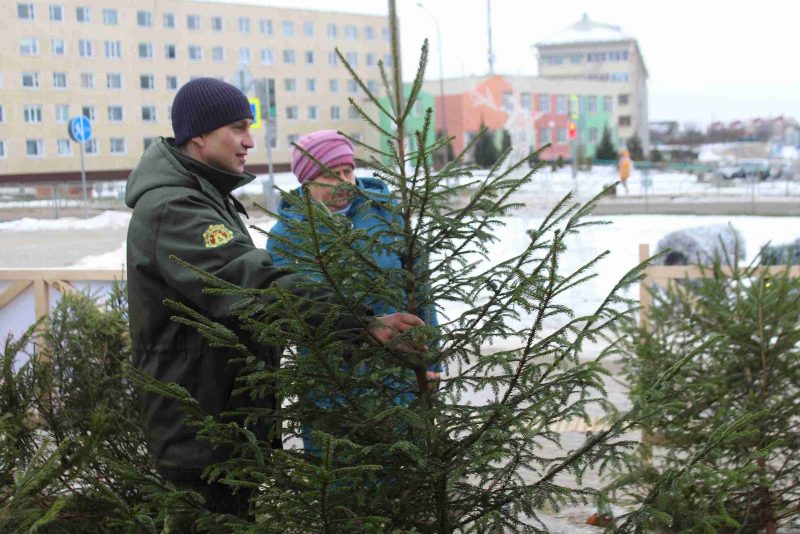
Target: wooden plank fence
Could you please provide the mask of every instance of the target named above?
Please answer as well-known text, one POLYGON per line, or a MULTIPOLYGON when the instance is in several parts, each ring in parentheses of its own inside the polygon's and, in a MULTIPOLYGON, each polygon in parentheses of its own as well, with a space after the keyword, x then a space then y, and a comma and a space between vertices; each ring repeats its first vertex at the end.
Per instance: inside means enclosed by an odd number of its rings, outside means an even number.
POLYGON ((124 279, 124 272, 118 269, 105 269, 81 270, 75 269, 18 269, 0 268, 0 281, 12 282, 0 292, 0 309, 4 308, 30 287, 33 286, 34 294, 34 311, 36 320, 50 312, 50 287, 62 294, 76 291, 74 282, 110 282, 124 279))

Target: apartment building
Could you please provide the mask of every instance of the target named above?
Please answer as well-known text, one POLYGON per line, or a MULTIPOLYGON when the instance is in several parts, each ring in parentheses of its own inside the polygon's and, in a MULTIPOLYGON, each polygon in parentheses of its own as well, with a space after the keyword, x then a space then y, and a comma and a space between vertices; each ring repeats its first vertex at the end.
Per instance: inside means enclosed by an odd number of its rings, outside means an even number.
POLYGON ((613 93, 616 106, 615 126, 620 140, 625 141, 634 136, 638 136, 645 150, 649 150, 648 107, 647 81, 648 73, 637 40, 623 32, 619 27, 594 21, 585 15, 578 22, 558 31, 546 39, 535 44, 538 58, 538 73, 541 78, 562 80, 568 86, 572 80, 586 79, 604 82, 613 93))
MULTIPOLYGON (((277 169, 286 169, 291 159, 291 142, 304 133, 323 128, 337 129, 369 142, 373 135, 349 105, 348 97, 359 98, 359 89, 333 51, 337 46, 371 88, 378 90, 378 60, 391 65, 388 17, 345 13, 186 0, 130 0, 124 3, 113 0, 9 0, 0 4, 0 181, 17 182, 75 179, 79 173, 79 145, 68 138, 68 120, 82 114, 93 122, 93 138, 85 144, 85 166, 89 180, 123 179, 137 163, 144 149, 158 136, 171 136, 170 105, 179 86, 196 77, 211 76, 247 87, 248 96, 255 96, 262 79, 274 87, 272 158, 277 169)), ((267 155, 264 129, 254 130, 256 145, 250 156, 248 170, 261 173, 266 169, 267 155)))

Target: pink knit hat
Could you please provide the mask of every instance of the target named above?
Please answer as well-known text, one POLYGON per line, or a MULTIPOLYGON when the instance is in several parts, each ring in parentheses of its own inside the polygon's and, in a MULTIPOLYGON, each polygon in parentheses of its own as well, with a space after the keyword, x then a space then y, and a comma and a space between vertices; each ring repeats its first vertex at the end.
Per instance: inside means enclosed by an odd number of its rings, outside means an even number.
MULTIPOLYGON (((329 168, 333 168, 342 165, 348 165, 355 168, 354 151, 352 143, 345 137, 334 130, 320 130, 300 137, 296 143, 320 162, 329 168)), ((293 153, 291 169, 301 184, 315 179, 323 173, 323 169, 312 159, 295 146, 293 153)))

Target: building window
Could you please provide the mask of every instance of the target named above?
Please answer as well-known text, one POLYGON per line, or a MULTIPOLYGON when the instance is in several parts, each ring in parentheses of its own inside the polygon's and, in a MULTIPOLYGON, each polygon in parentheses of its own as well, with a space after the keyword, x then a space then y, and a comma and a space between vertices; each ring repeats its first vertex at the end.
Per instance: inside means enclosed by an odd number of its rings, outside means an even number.
POLYGON ((331 51, 328 55, 328 59, 329 65, 333 66, 337 66, 338 64, 338 59, 339 61, 338 55, 335 51, 331 51))
POLYGON ((139 43, 138 48, 139 58, 144 59, 153 59, 153 47, 152 43, 139 43))
POLYGON ((331 120, 338 121, 340 120, 340 107, 338 106, 331 106, 330 111, 330 116, 331 120))
POLYGON ((594 127, 590 127, 589 130, 589 142, 595 145, 598 141, 598 128, 594 127))
POLYGON ((384 56, 384 60, 383 62, 385 67, 390 68, 394 67, 393 66, 393 58, 392 54, 385 54, 384 56))
POLYGON ((83 6, 77 6, 76 9, 76 21, 83 23, 90 23, 90 14, 89 7, 83 6))
POLYGON ((597 97, 595 96, 588 96, 587 99, 587 112, 594 113, 598 111, 597 106, 597 97))
POLYGON ((224 47, 220 46, 216 46, 212 48, 212 60, 218 62, 223 62, 224 60, 224 47))
POLYGON ((200 30, 200 15, 187 15, 187 27, 189 30, 196 31, 200 30))
POLYGON ((338 93, 339 91, 339 80, 337 79, 330 79, 329 82, 329 91, 332 93, 338 93))
POLYGON ((44 144, 42 139, 26 139, 26 155, 29 157, 44 157, 44 144))
POLYGON ((384 42, 389 42, 391 38, 391 34, 389 29, 388 27, 384 27, 383 29, 382 27, 382 38, 384 42))
POLYGON ((124 138, 110 138, 110 153, 119 155, 126 153, 126 144, 124 138))
POLYGON ((155 89, 154 75, 150 74, 141 74, 140 77, 140 88, 146 90, 151 90, 155 89))
POLYGON ((305 63, 310 65, 315 63, 315 52, 310 50, 305 52, 304 57, 305 55, 305 63))
POLYGON ((147 106, 142 106, 141 111, 141 117, 143 122, 148 123, 152 123, 156 122, 156 110, 155 106, 149 106, 145 105, 147 106))
POLYGON ((289 146, 292 146, 292 143, 295 143, 299 137, 297 134, 290 134, 288 135, 287 136, 287 142, 289 146))
POLYGON ((94 73, 86 72, 82 72, 80 75, 80 79, 81 87, 85 89, 91 89, 95 87, 95 82, 94 73))
POLYGON ((318 118, 318 110, 317 106, 308 106, 307 112, 307 116, 308 120, 317 120, 318 118))
POLYGON ((107 89, 122 89, 122 77, 121 73, 107 73, 107 89))
POLYGON ((260 60, 262 64, 266 65, 270 65, 274 64, 274 50, 269 48, 263 48, 260 52, 260 60))
POLYGON ((355 52, 347 52, 346 57, 347 62, 349 63, 351 67, 356 67, 357 65, 357 53, 355 52))
POLYGON ((626 127, 631 125, 631 117, 626 115, 621 115, 623 116, 619 116, 619 120, 618 124, 622 127, 626 127))
POLYGON ((70 117, 69 114, 69 104, 55 104, 55 117, 57 123, 64 123, 68 122, 70 117))
POLYGON ((259 29, 261 34, 271 36, 273 33, 273 24, 271 19, 259 19, 259 29))
POLYGON ((568 99, 566 95, 556 95, 556 113, 561 114, 567 114, 569 111, 569 103, 568 99))
POLYGON ((91 121, 95 121, 96 119, 95 109, 94 106, 82 106, 82 110, 81 114, 87 118, 91 121))
POLYGON ((121 58, 121 41, 105 41, 104 44, 105 54, 106 58, 121 58))
POLYGON ((239 17, 238 22, 239 32, 243 34, 249 34, 251 30, 250 19, 246 17, 239 17))
POLYGON ((175 59, 177 54, 176 51, 176 45, 172 44, 166 44, 165 47, 165 58, 168 59, 175 59))
POLYGON ((611 96, 604 96, 603 99, 603 111, 607 113, 611 113, 613 110, 613 100, 611 96))
POLYGON ((39 72, 22 72, 22 85, 24 88, 35 89, 39 88, 39 72))
POLYGON ((93 57, 93 51, 92 40, 80 39, 79 42, 79 56, 87 58, 93 57))
POLYGON ((522 109, 529 112, 532 110, 532 97, 531 93, 524 92, 520 94, 520 104, 522 109))
POLYGON ((17 8, 18 18, 24 20, 33 20, 35 17, 35 12, 33 3, 18 3, 17 8))
POLYGON ((513 92, 504 92, 502 95, 502 103, 504 111, 509 112, 513 110, 513 92))
POLYGON ((157 137, 145 137, 144 136, 143 141, 144 150, 148 150, 147 149, 152 143, 156 141, 157 137))
POLYGON ((365 61, 366 65, 371 67, 376 65, 377 63, 375 54, 371 53, 367 53, 365 61))
POLYGON ((552 134, 550 128, 539 128, 539 142, 541 146, 548 143, 552 143, 552 134))
POLYGON ((202 60, 202 47, 198 45, 189 45, 188 50, 188 58, 193 61, 198 61, 202 60))
POLYGON ((148 11, 141 10, 137 12, 137 25, 140 27, 152 27, 152 14, 148 11))
POLYGON ((70 139, 65 138, 57 139, 57 152, 59 156, 72 156, 72 144, 70 139))
POLYGON ((357 81, 351 78, 347 80, 347 92, 351 94, 357 94, 358 92, 358 85, 357 81))
POLYGON ((51 38, 51 51, 53 55, 58 56, 64 56, 66 53, 66 48, 65 41, 60 38, 51 38))
POLYGON ((332 39, 337 37, 337 28, 336 24, 330 22, 327 26, 327 33, 328 37, 332 39))
POLYGON ((119 105, 110 105, 107 109, 108 122, 123 122, 123 107, 119 105))
POLYGON ((42 105, 24 105, 24 122, 28 124, 38 124, 42 123, 42 105))
POLYGON ((2 105, 0 105, 0 123, 3 123, 4 121, 4 111, 2 105))
POLYGON ((314 78, 310 78, 306 80, 306 88, 308 92, 316 92, 316 79, 314 78))
POLYGON ((59 22, 63 21, 63 6, 56 4, 51 4, 49 7, 49 20, 55 22, 59 22))
POLYGON ((95 155, 99 154, 99 150, 98 146, 97 139, 93 137, 84 143, 84 150, 87 155, 95 155))
POLYGON ((351 119, 359 119, 359 114, 356 108, 352 104, 348 106, 348 118, 351 119))
POLYGON ((283 50, 283 62, 289 64, 294 64, 295 62, 295 51, 291 49, 287 49, 283 50))
POLYGON ((176 18, 174 13, 164 13, 163 18, 163 25, 165 29, 174 29, 176 26, 176 18))
POLYGON ((567 129, 565 128, 557 128, 557 138, 556 140, 557 144, 567 144, 567 129))
POLYGON ((2 159, 6 158, 6 154, 5 141, 1 140, 0 141, 0 159, 2 159))
POLYGON ((378 84, 376 80, 368 80, 367 83, 367 87, 370 92, 371 93, 376 96, 377 96, 378 88, 378 84))
POLYGON ((34 56, 39 54, 39 42, 37 38, 29 37, 20 39, 20 56, 34 56))
MULTIPOLYGON (((217 32, 222 32, 223 30, 223 21, 222 17, 218 16, 215 16, 211 18, 211 25, 212 31, 217 32)), ((240 19, 240 25, 241 23, 241 19, 240 19)))
POLYGON ((284 90, 287 92, 295 92, 297 88, 297 86, 296 79, 292 78, 286 78, 284 81, 284 90))
POLYGON ((539 111, 545 113, 550 112, 550 99, 549 95, 545 94, 540 94, 538 100, 539 106, 539 111))
POLYGON ((249 47, 243 47, 239 49, 239 62, 245 64, 250 63, 251 59, 251 51, 249 47))
POLYGON ((314 35, 314 26, 312 22, 304 22, 303 27, 303 33, 305 37, 313 37, 314 35))
POLYGON ((289 120, 294 120, 298 119, 298 107, 296 106, 287 106, 286 109, 286 118, 289 120))
POLYGON ((282 34, 285 36, 293 36, 294 34, 294 22, 290 21, 283 21, 282 24, 282 34))
POLYGON ((67 74, 64 72, 53 72, 53 87, 57 89, 63 89, 67 88, 67 74))
POLYGON ((168 90, 177 90, 178 86, 178 80, 177 76, 173 75, 167 75, 166 77, 166 81, 165 85, 168 90))
POLYGON ((618 105, 622 106, 630 104, 629 103, 629 95, 627 94, 619 94, 618 97, 618 105))
POLYGON ((349 40, 353 40, 357 39, 357 30, 356 26, 352 25, 346 25, 345 28, 345 38, 349 40))
POLYGON ((364 28, 364 38, 367 40, 374 40, 375 38, 375 32, 373 27, 368 26, 364 28))

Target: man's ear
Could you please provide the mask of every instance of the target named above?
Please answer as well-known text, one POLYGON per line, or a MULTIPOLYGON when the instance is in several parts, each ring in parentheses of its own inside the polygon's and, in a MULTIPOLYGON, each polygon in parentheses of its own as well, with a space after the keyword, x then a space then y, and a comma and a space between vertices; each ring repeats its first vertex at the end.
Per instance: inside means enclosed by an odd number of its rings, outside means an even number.
POLYGON ((189 144, 194 143, 196 144, 198 148, 202 148, 205 146, 205 142, 204 135, 198 135, 200 136, 193 137, 189 140, 189 144))

